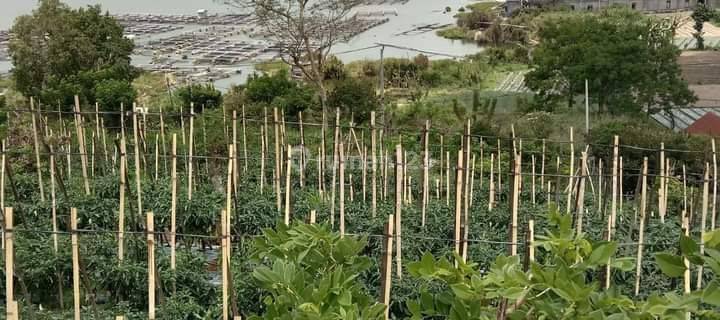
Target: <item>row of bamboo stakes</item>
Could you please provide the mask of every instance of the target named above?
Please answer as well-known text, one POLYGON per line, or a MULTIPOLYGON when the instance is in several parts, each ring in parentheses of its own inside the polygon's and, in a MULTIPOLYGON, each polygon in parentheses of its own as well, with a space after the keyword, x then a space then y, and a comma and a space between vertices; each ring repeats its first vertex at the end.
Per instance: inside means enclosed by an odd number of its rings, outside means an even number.
MULTIPOLYGON (((383 303, 389 302, 390 276, 393 238, 396 246, 396 265, 397 277, 402 277, 402 206, 412 203, 412 177, 407 174, 407 151, 403 152, 401 142, 396 147, 395 162, 395 213, 389 217, 386 227, 386 239, 383 262, 383 303)), ((467 259, 468 234, 475 175, 475 156, 472 152, 470 125, 468 120, 458 153, 455 177, 455 251, 463 260, 467 259)), ((289 224, 291 220, 291 200, 292 148, 285 140, 285 120, 274 108, 273 113, 275 167, 273 171, 273 186, 276 196, 278 212, 282 212, 284 200, 284 223, 289 224), (283 161, 286 165, 284 199, 281 183, 283 161)), ((229 146, 226 207, 221 214, 221 236, 223 275, 223 319, 228 319, 228 293, 230 289, 227 280, 231 246, 230 219, 232 193, 237 191, 240 167, 235 154, 237 147, 237 113, 232 111, 232 142, 229 146)), ((574 170, 575 152, 572 127, 570 133, 570 169, 568 177, 566 212, 571 213, 571 203, 575 206, 577 232, 582 232, 582 222, 585 186, 590 174, 587 162, 587 148, 582 152, 579 173, 574 170)), ((340 128, 340 114, 338 110, 335 120, 330 224, 334 225, 336 176, 339 175, 339 232, 345 236, 345 146, 340 128)), ((518 150, 513 127, 513 158, 509 254, 518 255, 518 212, 522 182, 522 139, 518 150)), ((372 215, 376 214, 378 187, 377 171, 381 171, 383 200, 387 198, 389 152, 379 142, 380 166, 376 162, 377 136, 374 112, 371 116, 371 171, 372 215)), ((619 155, 619 138, 615 136, 613 146, 611 211, 606 230, 606 239, 611 240, 615 230, 618 205, 622 208, 622 182, 622 159, 619 155)), ((125 129, 123 124, 120 142, 120 199, 118 241, 118 257, 122 261, 124 253, 124 220, 127 167, 125 129)), ((171 269, 175 269, 177 180, 177 135, 172 135, 172 176, 171 229, 171 269)), ((635 293, 639 291, 640 274, 647 203, 647 158, 643 163, 640 208, 640 221, 635 293)), ((75 125, 81 160, 84 190, 87 195, 91 193, 88 175, 88 163, 84 128, 79 101, 75 98, 75 125)), ((664 223, 667 206, 668 177, 673 173, 663 145, 661 147, 658 198, 658 211, 660 218, 664 223)), ((429 138, 430 122, 426 121, 423 132, 424 144, 421 213, 422 226, 426 221, 426 210, 429 200, 429 169, 430 165, 429 138)), ((133 112, 134 163, 138 215, 142 212, 140 173, 140 141, 146 134, 139 129, 138 113, 133 112)), ((502 190, 501 179, 502 175, 498 140, 498 154, 490 153, 489 192, 488 210, 495 208, 496 190, 502 190)), ((34 147, 41 200, 45 199, 42 178, 37 118, 41 116, 31 99, 34 147)), ((12 282, 12 208, 5 211, 5 238, 7 281, 12 282)), ((50 172, 54 247, 57 251, 57 227, 55 207, 55 190, 57 173, 55 169, 55 154, 50 150, 50 172)), ((191 105, 190 129, 187 161, 188 199, 192 198, 194 110, 191 105)), ((709 164, 706 164, 704 176, 701 232, 705 233, 709 198, 709 164)), ((269 143, 267 116, 261 130, 261 191, 265 180, 264 164, 269 143)), ((300 116, 300 183, 304 186, 306 156, 301 113, 300 116)), ((715 227, 715 209, 717 193, 715 144, 713 139, 713 186, 711 226, 715 227)), ((446 203, 450 204, 450 151, 445 153, 445 171, 446 203)), ((367 148, 361 147, 355 137, 356 150, 363 158, 363 200, 365 195, 367 148)), ((242 115, 244 165, 242 172, 247 172, 247 144, 244 107, 242 115)), ((687 188, 685 172, 683 165, 684 204, 683 223, 689 223, 690 215, 687 210, 687 188)), ((324 162, 318 161, 318 191, 322 194, 326 192, 323 180, 324 162)), ((76 209, 71 214, 72 247, 77 247, 76 216, 76 209)), ((147 213, 148 243, 154 245, 152 213, 147 213)), ((3 143, 1 201, 4 208, 4 194, 6 162, 3 143)), ((541 190, 545 185, 545 146, 543 142, 540 181, 541 190)), ((105 138, 102 121, 98 121, 96 105, 96 131, 92 136, 105 138)), ((532 154, 532 202, 535 203, 535 156, 532 154)), ((436 198, 440 197, 443 174, 441 157, 440 179, 436 180, 436 198)), ((483 178, 483 148, 480 142, 480 183, 482 188, 483 178)), ((16 301, 8 299, 8 319, 16 310, 16 301)), ((609 288, 611 271, 608 265, 605 274, 605 287, 609 288)), ((317 156, 324 159, 325 134, 317 156)), ((157 142, 156 138, 155 161, 156 178, 159 165, 157 142)), ((598 181, 598 202, 602 196, 601 177, 598 181)), ((702 287, 701 270, 698 271, 697 288, 702 287)), ((534 234, 533 223, 528 221, 528 234, 534 234)), ((13 297, 11 284, 6 286, 9 297, 13 297)), ((355 136, 352 127, 347 141, 352 145, 350 138, 355 136)), ((154 318, 154 302, 148 316, 154 318)), ((602 159, 597 167, 602 178, 602 159)), ((161 124, 161 134, 164 148, 164 131, 161 124)), ((154 270, 148 270, 149 276, 154 276, 154 270)), ((547 181, 549 194, 552 181, 547 181)), ((560 156, 555 165, 559 170, 560 156)), ((441 155, 444 140, 441 135, 441 155)), ((154 281, 149 281, 149 287, 154 286, 154 281)), ((382 142, 383 129, 379 133, 382 142)), ((79 307, 75 315, 79 319, 79 307)), ((181 136, 185 141, 185 130, 181 136)))

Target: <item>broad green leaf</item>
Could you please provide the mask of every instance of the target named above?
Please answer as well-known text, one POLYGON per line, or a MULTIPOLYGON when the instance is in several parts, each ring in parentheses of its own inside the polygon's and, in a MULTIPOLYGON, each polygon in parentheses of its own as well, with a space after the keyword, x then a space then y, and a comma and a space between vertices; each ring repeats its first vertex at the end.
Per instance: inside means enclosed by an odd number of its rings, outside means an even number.
POLYGON ((699 246, 696 241, 689 237, 684 235, 681 235, 680 242, 680 248, 683 255, 688 256, 696 254, 700 250, 699 246))
POLYGON ((702 299, 704 303, 711 304, 715 306, 720 306, 720 282, 716 279, 711 281, 708 285, 704 290, 702 295, 702 299))
POLYGON ((670 277, 677 277, 682 276, 686 269, 682 257, 673 255, 668 253, 657 253, 655 256, 657 262, 660 268, 664 274, 670 277))
POLYGON ((589 266, 597 266, 606 265, 609 261, 610 257, 613 256, 617 249, 617 243, 613 242, 602 242, 595 247, 590 255, 586 261, 589 266))

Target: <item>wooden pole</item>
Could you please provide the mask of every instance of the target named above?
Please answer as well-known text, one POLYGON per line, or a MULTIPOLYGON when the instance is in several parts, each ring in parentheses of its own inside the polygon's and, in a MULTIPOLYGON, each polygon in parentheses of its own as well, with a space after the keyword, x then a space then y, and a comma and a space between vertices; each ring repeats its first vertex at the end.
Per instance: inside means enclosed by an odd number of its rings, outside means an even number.
POLYGON ((142 209, 142 198, 140 168, 139 148, 138 127, 137 113, 135 111, 136 109, 134 104, 133 113, 133 124, 134 146, 134 154, 135 176, 136 186, 137 208, 138 218, 142 217, 143 210, 142 209))
POLYGON ((458 150, 458 156, 456 172, 456 178, 455 185, 456 183, 455 198, 455 227, 454 232, 455 248, 455 252, 458 256, 462 253, 460 251, 461 239, 461 229, 462 205, 463 197, 462 199, 463 181, 464 176, 463 169, 463 154, 462 150, 458 150))
POLYGON ((401 248, 402 241, 401 236, 402 232, 401 227, 402 218, 403 180, 403 158, 402 147, 399 143, 396 147, 395 178, 396 178, 395 185, 395 225, 396 247, 397 251, 396 256, 396 270, 398 278, 402 278, 402 269, 401 265, 402 261, 401 248))
POLYGON ((291 191, 290 193, 291 187, 291 182, 292 148, 289 144, 287 147, 287 166, 285 174, 286 181, 285 194, 285 210, 284 221, 285 225, 289 225, 290 223, 291 206, 290 199, 291 191))
POLYGON ((248 156, 247 141, 246 124, 245 105, 243 104, 241 109, 242 115, 242 121, 243 141, 243 145, 244 167, 244 172, 246 173, 248 169, 248 156))
POLYGON ((446 180, 446 205, 449 206, 450 204, 450 152, 446 150, 446 172, 445 176, 446 180))
POLYGON ((343 142, 339 142, 338 146, 339 160, 339 216, 339 222, 340 236, 344 238, 345 232, 345 179, 344 174, 345 176, 344 150, 344 146, 343 142))
MULTIPOLYGON (((545 139, 542 139, 542 147, 541 164, 540 181, 540 185, 543 186, 545 185, 545 170, 546 154, 545 156, 546 150, 546 143, 545 139)), ((548 200, 550 199, 546 199, 546 203, 548 200)))
POLYGON ((188 154, 187 163, 187 199, 192 201, 193 185, 193 158, 194 136, 194 106, 192 102, 190 105, 189 132, 188 154))
POLYGON ((536 173, 535 169, 536 165, 535 160, 535 156, 533 153, 531 156, 531 167, 532 165, 531 172, 531 200, 533 205, 537 204, 536 203, 536 173))
POLYGON ((262 130, 261 128, 261 145, 260 149, 261 153, 261 157, 260 161, 261 161, 259 176, 259 186, 261 196, 264 192, 265 176, 265 159, 266 155, 265 151, 267 138, 266 137, 264 133, 265 132, 264 125, 262 130))
POLYGON ((377 211, 377 172, 376 149, 376 138, 375 117, 375 113, 373 110, 371 113, 371 158, 372 182, 371 190, 372 204, 372 218, 376 217, 377 211))
POLYGON ((660 149, 660 167, 659 178, 660 182, 658 192, 658 212, 662 223, 664 223, 664 218, 665 214, 664 203, 663 197, 664 197, 664 187, 666 182, 665 177, 665 147, 663 142, 660 149))
POLYGON ((424 131, 424 148, 423 171, 423 182, 422 207, 421 226, 425 227, 426 219, 426 212, 429 199, 429 139, 430 121, 426 120, 424 131))
POLYGON ((528 223, 528 258, 530 262, 534 262, 535 260, 535 251, 534 230, 534 220, 529 218, 528 223))
POLYGON ((159 117, 160 119, 160 133, 162 148, 163 159, 164 171, 167 175, 168 170, 167 163, 167 154, 166 145, 165 128, 162 105, 160 105, 159 117))
POLYGON ((340 115, 339 108, 336 108, 336 117, 334 134, 333 145, 333 170, 332 174, 331 195, 331 206, 330 219, 331 227, 334 227, 335 210, 336 190, 336 181, 338 161, 338 143, 340 139, 339 125, 339 121, 340 115))
POLYGON ((71 238, 72 254, 73 276, 73 288, 74 310, 74 320, 80 320, 81 307, 80 304, 80 277, 79 254, 79 243, 77 231, 77 208, 71 208, 71 238))
POLYGON ((14 253, 13 208, 7 206, 4 210, 4 215, 5 261, 5 294, 7 318, 11 320, 11 304, 14 300, 14 253))
POLYGON ((90 189, 88 177, 87 166, 88 165, 87 156, 85 145, 84 131, 82 125, 82 117, 80 113, 80 107, 79 98, 76 94, 75 99, 75 121, 76 133, 79 145, 79 149, 81 156, 82 171, 85 190, 86 195, 90 195, 90 189))
POLYGON ((305 188, 305 175, 304 171, 306 160, 305 149, 304 128, 303 121, 302 112, 299 112, 298 115, 299 120, 300 142, 300 163, 299 167, 300 177, 300 184, 301 188, 305 188))
POLYGON ((611 203, 611 227, 610 232, 613 233, 616 227, 617 205, 617 199, 618 187, 617 189, 618 181, 618 169, 619 165, 618 156, 619 136, 615 135, 613 145, 613 158, 612 179, 612 183, 611 190, 612 188, 611 203))
POLYGON ((444 150, 444 137, 441 133, 440 138, 440 142, 439 165, 439 169, 440 179, 439 177, 440 184, 439 189, 443 189, 442 183, 444 182, 443 177, 443 170, 444 166, 443 165, 445 153, 444 150))
POLYGON ((570 163, 568 183, 567 203, 566 208, 566 213, 570 214, 570 210, 572 199, 572 190, 574 174, 574 144, 573 127, 570 127, 570 163))
POLYGON ((124 254, 124 250, 125 210, 126 175, 126 142, 124 138, 121 138, 120 145, 120 165, 119 176, 120 182, 119 191, 119 195, 118 230, 118 260, 123 262, 124 254))
POLYGON ((514 179, 512 197, 512 206, 511 229, 511 247, 510 254, 513 256, 517 255, 518 231, 518 213, 519 209, 520 187, 521 157, 518 153, 515 157, 514 165, 515 167, 513 171, 514 175, 514 179))
POLYGON ((636 261, 635 288, 634 292, 636 296, 639 295, 641 275, 641 270, 643 253, 644 243, 644 232, 646 216, 647 196, 647 169, 648 160, 646 156, 643 161, 642 175, 641 193, 640 214, 639 221, 640 219, 638 242, 637 257, 636 261))
POLYGON ((227 229, 226 212, 223 208, 221 211, 221 251, 222 249, 221 258, 221 268, 222 276, 221 274, 222 284, 222 316, 223 320, 229 320, 229 285, 227 277, 229 269, 227 257, 227 240, 228 234, 226 233, 227 229))
POLYGON ((362 165, 362 196, 363 202, 365 205, 366 201, 366 196, 367 190, 366 186, 367 178, 367 146, 363 144, 362 165))
POLYGON ((156 134, 155 145, 155 167, 154 165, 155 172, 154 179, 156 182, 159 178, 159 136, 160 135, 156 134))
POLYGON ((390 295, 392 280, 392 250, 393 244, 394 222, 394 214, 389 214, 387 223, 385 225, 385 236, 381 274, 382 283, 381 294, 381 303, 385 305, 384 318, 385 320, 389 320, 390 295))
POLYGON ((581 234, 583 231, 583 224, 584 204, 585 182, 587 178, 586 172, 587 170, 587 152, 581 152, 581 174, 579 178, 579 185, 577 201, 577 209, 576 230, 577 234, 581 234))
POLYGON ((147 212, 146 217, 147 234, 148 260, 148 319, 155 319, 155 252, 154 223, 153 212, 147 212))
POLYGON ((38 129, 37 119, 35 114, 34 101, 33 97, 30 97, 30 103, 32 122, 33 137, 34 147, 36 162, 36 169, 37 173, 39 190, 41 201, 45 201, 44 189, 41 164, 39 152, 40 152, 39 148, 38 129))
POLYGON ((278 112, 277 108, 273 108, 274 132, 274 145, 275 167, 274 184, 276 196, 276 205, 278 213, 282 212, 281 211, 281 195, 280 178, 281 174, 280 151, 280 138, 278 112))
POLYGON ((713 188, 712 205, 711 224, 710 228, 712 230, 716 228, 716 215, 718 183, 717 178, 717 159, 716 150, 715 139, 712 139, 713 164, 713 188))
POLYGON ((50 154, 50 172, 51 202, 51 206, 53 238, 53 244, 54 252, 57 253, 58 251, 58 240, 57 217, 57 204, 56 199, 55 176, 56 171, 55 166, 55 158, 52 146, 49 148, 50 154))
POLYGON ((170 257, 171 271, 176 269, 176 230, 177 191, 177 134, 172 134, 172 145, 171 150, 172 154, 171 167, 171 236, 170 242, 171 250, 171 259, 170 257))
MULTIPOLYGON (((233 127, 232 132, 232 141, 233 149, 237 155, 238 151, 237 140, 237 111, 233 109, 232 118, 232 122, 233 127)), ((239 169, 238 163, 236 160, 233 169, 233 180, 234 192, 237 193, 239 169)))
POLYGON ((488 207, 488 211, 492 211, 492 210, 494 206, 495 192, 494 173, 495 153, 491 153, 491 158, 489 176, 489 188, 488 207))
MULTIPOLYGON (((708 212, 709 188, 709 175, 710 167, 709 163, 706 163, 704 176, 703 179, 702 211, 700 226, 700 256, 704 255, 704 241, 706 229, 706 225, 708 212)), ((701 291, 703 282, 703 266, 702 264, 698 266, 697 276, 696 289, 701 291)))

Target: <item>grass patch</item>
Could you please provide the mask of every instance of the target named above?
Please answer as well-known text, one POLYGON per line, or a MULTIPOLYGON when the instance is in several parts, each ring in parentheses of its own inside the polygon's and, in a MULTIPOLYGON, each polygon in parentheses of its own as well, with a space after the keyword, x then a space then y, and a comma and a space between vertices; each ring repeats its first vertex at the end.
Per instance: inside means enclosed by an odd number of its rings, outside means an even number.
POLYGON ((473 38, 471 31, 463 27, 453 26, 436 31, 436 34, 444 38, 455 40, 472 40, 473 38))
POLYGON ((278 72, 284 70, 289 72, 290 68, 287 64, 280 60, 274 60, 260 63, 255 65, 255 70, 272 75, 278 72))

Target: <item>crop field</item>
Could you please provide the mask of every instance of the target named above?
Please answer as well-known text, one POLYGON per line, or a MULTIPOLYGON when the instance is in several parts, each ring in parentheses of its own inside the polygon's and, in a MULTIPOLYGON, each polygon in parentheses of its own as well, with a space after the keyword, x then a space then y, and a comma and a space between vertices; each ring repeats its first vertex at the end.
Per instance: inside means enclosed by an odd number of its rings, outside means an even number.
POLYGON ((717 166, 714 141, 690 146, 673 140, 651 149, 623 143, 625 137, 607 133, 591 139, 579 129, 571 130, 563 141, 517 136, 484 136, 476 134, 471 121, 460 124, 455 132, 433 130, 431 119, 419 128, 393 128, 379 112, 360 125, 335 110, 311 115, 289 115, 277 109, 196 110, 184 108, 183 112, 148 111, 140 107, 124 112, 73 109, 68 111, 32 105, 9 111, 1 158, 0 205, 4 208, 2 310, 8 319, 694 319, 716 319, 719 299, 720 234, 716 234, 717 166))

